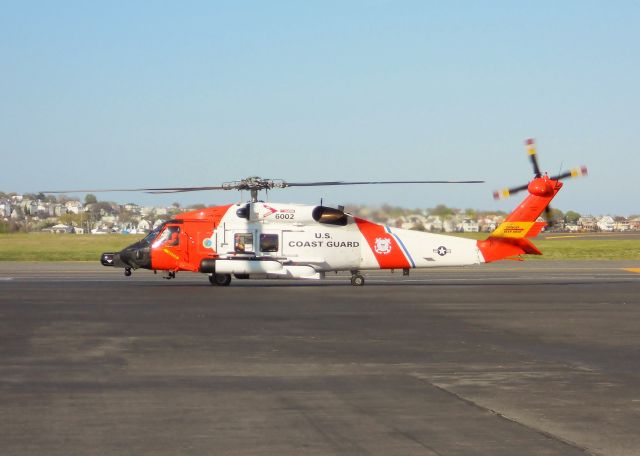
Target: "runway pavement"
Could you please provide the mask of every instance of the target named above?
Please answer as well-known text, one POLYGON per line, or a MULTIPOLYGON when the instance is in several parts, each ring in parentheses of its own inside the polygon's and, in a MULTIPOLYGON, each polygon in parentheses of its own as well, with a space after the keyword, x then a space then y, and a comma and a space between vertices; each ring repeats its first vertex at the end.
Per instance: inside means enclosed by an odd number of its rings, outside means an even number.
POLYGON ((134 454, 175 455, 353 455, 638 455, 640 446, 640 262, 563 262, 535 261, 413 273, 407 278, 400 274, 370 273, 365 287, 351 287, 346 275, 332 276, 323 282, 266 281, 234 281, 229 288, 211 287, 203 275, 181 274, 170 282, 145 270, 125 279, 121 271, 86 263, 0 263, 0 449, 8 455, 111 455, 134 454))

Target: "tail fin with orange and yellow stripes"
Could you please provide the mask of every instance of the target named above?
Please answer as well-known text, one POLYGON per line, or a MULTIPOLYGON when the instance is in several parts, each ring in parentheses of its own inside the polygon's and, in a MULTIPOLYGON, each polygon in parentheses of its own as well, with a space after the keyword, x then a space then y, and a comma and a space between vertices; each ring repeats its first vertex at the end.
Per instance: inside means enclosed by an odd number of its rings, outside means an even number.
POLYGON ((524 200, 490 235, 487 239, 478 241, 477 245, 486 263, 517 256, 523 254, 533 254, 538 255, 542 254, 528 238, 536 237, 547 224, 547 222, 537 221, 561 188, 563 184, 558 180, 554 180, 546 176, 534 178, 527 186, 529 194, 524 200))

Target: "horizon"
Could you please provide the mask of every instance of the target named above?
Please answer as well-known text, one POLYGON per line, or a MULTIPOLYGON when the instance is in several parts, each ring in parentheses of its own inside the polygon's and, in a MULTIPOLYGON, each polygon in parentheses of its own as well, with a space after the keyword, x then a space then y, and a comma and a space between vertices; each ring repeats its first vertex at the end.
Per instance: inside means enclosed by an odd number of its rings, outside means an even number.
MULTIPOLYGON (((473 207, 462 207, 450 206, 443 203, 438 203, 431 206, 406 206, 388 203, 373 204, 350 202, 338 204, 327 204, 327 202, 323 202, 324 205, 335 207, 339 205, 346 207, 352 207, 372 209, 383 209, 385 205, 393 209, 399 209, 409 211, 428 211, 442 205, 450 209, 464 213, 469 210, 479 213, 485 214, 496 214, 501 213, 507 215, 517 207, 519 200, 510 210, 481 208, 473 207)), ((216 202, 206 203, 202 201, 183 205, 177 201, 167 204, 160 205, 135 203, 135 201, 127 200, 123 202, 107 199, 100 199, 99 195, 92 193, 86 193, 85 196, 89 194, 96 196, 97 202, 110 203, 120 206, 124 206, 129 204, 138 206, 142 208, 163 208, 168 209, 176 203, 180 205, 177 207, 183 210, 192 208, 196 206, 210 207, 228 204, 240 204, 247 203, 247 200, 230 203, 216 202)), ((552 202, 551 207, 552 210, 558 210, 564 214, 571 211, 579 213, 582 216, 606 216, 632 218, 640 216, 640 212, 620 213, 607 212, 597 213, 584 213, 571 208, 567 209, 560 208, 552 202)), ((44 193, 45 197, 54 197, 71 201, 79 201, 84 206, 91 203, 86 203, 83 196, 82 198, 71 194, 50 194, 44 193)), ((22 194, 0 190, 0 194, 10 195, 14 193, 18 196, 32 195, 37 196, 39 193, 29 192, 22 194)), ((284 203, 287 204, 300 204, 315 205, 310 202, 308 203, 284 203)), ((506 199, 518 200, 517 196, 506 199)), ((261 200, 260 201, 268 202, 271 200, 261 200)), ((57 204, 63 204, 59 200, 57 204)))

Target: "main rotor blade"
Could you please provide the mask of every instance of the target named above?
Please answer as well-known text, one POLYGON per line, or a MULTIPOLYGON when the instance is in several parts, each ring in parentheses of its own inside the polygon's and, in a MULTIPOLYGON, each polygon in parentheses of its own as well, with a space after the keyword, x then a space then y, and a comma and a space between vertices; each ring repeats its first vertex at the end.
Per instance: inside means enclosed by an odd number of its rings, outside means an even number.
POLYGON ((466 184, 485 183, 481 180, 464 180, 460 181, 438 180, 410 181, 332 181, 306 182, 298 182, 292 183, 280 181, 277 184, 270 180, 265 180, 253 182, 245 182, 244 180, 219 186, 176 187, 142 188, 116 189, 85 189, 63 190, 44 191, 41 193, 92 193, 115 192, 144 192, 154 194, 176 193, 211 190, 250 190, 253 188, 259 190, 275 188, 294 187, 328 186, 351 185, 399 184, 466 184))
POLYGON ((116 192, 136 192, 159 193, 170 193, 190 191, 209 190, 220 190, 224 188, 220 186, 208 186, 204 187, 177 187, 155 188, 142 188, 120 189, 85 189, 63 190, 47 190, 41 192, 43 193, 93 193, 116 192))
POLYGON ((330 181, 308 182, 298 182, 296 183, 286 182, 285 186, 290 187, 327 186, 352 185, 366 185, 389 184, 470 184, 483 183, 486 181, 478 180, 463 180, 459 181, 441 180, 426 180, 424 181, 330 181))
POLYGON ((149 189, 145 189, 147 193, 154 194, 176 193, 185 192, 201 191, 212 190, 227 190, 229 189, 221 186, 203 186, 199 187, 185 187, 167 188, 149 189))

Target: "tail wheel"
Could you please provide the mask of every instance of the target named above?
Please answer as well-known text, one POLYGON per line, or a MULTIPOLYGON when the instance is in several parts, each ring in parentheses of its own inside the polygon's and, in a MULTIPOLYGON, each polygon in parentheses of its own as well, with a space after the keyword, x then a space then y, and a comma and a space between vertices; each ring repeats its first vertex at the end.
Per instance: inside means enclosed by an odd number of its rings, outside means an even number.
POLYGON ((228 286, 231 282, 231 275, 229 274, 216 274, 214 273, 209 275, 209 280, 212 285, 217 286, 228 286))
POLYGON ((360 286, 364 285, 365 281, 364 277, 360 274, 353 274, 351 278, 351 284, 354 286, 360 286))

